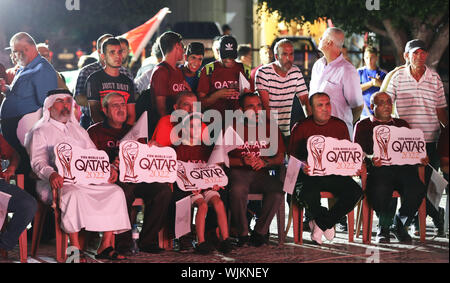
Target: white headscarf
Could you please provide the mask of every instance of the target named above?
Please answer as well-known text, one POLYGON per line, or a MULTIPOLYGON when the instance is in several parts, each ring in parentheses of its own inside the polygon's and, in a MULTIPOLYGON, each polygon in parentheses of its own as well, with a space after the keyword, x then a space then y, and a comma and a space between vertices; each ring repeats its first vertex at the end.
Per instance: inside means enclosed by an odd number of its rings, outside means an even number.
MULTIPOLYGON (((28 149, 32 134, 34 131, 50 120, 50 112, 49 108, 54 104, 57 99, 63 99, 67 97, 72 98, 72 94, 68 90, 64 89, 58 89, 49 91, 43 105, 43 115, 42 117, 25 136, 25 147, 28 149)), ((74 111, 74 101, 73 99, 71 109, 70 118, 67 123, 74 123, 78 125, 78 122, 75 116, 74 111)))

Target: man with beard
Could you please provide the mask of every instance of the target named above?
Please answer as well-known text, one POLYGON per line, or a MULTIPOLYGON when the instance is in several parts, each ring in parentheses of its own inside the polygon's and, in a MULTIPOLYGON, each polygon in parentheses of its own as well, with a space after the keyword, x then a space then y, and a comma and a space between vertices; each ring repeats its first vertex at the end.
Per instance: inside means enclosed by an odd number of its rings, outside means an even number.
POLYGON ((262 109, 262 102, 257 93, 245 93, 239 97, 240 109, 245 112, 242 122, 238 120, 234 126, 235 131, 242 134, 244 144, 229 153, 230 168, 229 179, 229 197, 233 224, 238 234, 238 245, 242 246, 248 242, 258 248, 266 242, 265 236, 268 232, 270 224, 284 197, 283 186, 278 177, 269 175, 269 170, 282 165, 284 160, 285 146, 280 132, 275 122, 265 118, 262 109), (249 230, 247 215, 247 202, 249 193, 263 194, 262 206, 260 216, 257 220, 250 237, 248 236, 249 230))
POLYGON ((42 107, 47 93, 50 90, 57 88, 57 73, 48 61, 39 55, 34 39, 27 33, 23 32, 19 32, 12 37, 10 41, 11 51, 16 62, 20 66, 11 84, 6 86, 4 81, 0 79, 0 90, 5 96, 0 109, 1 128, 3 136, 10 145, 16 150, 20 157, 21 161, 16 172, 25 174, 25 186, 26 190, 32 187, 32 182, 28 177, 31 170, 30 166, 29 157, 25 149, 22 145, 17 136, 17 132, 18 124, 24 115, 35 112, 42 107))
MULTIPOLYGON (((277 42, 274 48, 274 52, 276 61, 260 67, 256 73, 255 86, 256 90, 261 95, 261 99, 266 110, 274 110, 278 115, 278 125, 284 137, 288 139, 291 132, 291 118, 292 106, 296 96, 305 108, 306 114, 310 114, 310 108, 308 100, 308 90, 301 71, 297 66, 293 65, 294 59, 294 50, 292 42, 287 39, 284 39, 277 42)), ((300 120, 306 118, 305 112, 301 111, 300 116, 300 120)))
MULTIPOLYGON (((54 147, 62 142, 85 149, 96 149, 87 132, 78 123, 72 111, 73 99, 70 91, 63 89, 50 90, 43 106, 43 116, 26 136, 25 144, 30 156, 32 169, 39 178, 36 188, 42 201, 46 203, 54 203, 58 200, 53 199, 52 190, 58 197, 61 213, 61 227, 69 236, 71 245, 81 250, 78 234, 82 229, 95 232, 103 232, 102 242, 97 251, 97 258, 116 260, 125 259, 113 249, 113 234, 130 230, 130 224, 126 207, 126 200, 123 192, 118 186, 113 184, 116 180, 118 175, 116 170, 111 166, 111 175, 107 183, 95 185, 85 185, 64 183, 64 178, 57 172, 54 156, 54 147)), ((82 255, 80 260, 85 261, 82 255)))
POLYGON ((102 43, 102 52, 101 56, 105 63, 104 69, 97 71, 90 75, 86 83, 86 92, 92 119, 95 123, 102 121, 104 118, 102 114, 102 101, 104 96, 111 92, 117 92, 123 96, 127 105, 127 111, 128 115, 126 124, 133 125, 135 121, 135 108, 134 85, 133 81, 126 76, 120 73, 120 69, 122 66, 123 52, 119 40, 115 38, 110 38, 102 43))

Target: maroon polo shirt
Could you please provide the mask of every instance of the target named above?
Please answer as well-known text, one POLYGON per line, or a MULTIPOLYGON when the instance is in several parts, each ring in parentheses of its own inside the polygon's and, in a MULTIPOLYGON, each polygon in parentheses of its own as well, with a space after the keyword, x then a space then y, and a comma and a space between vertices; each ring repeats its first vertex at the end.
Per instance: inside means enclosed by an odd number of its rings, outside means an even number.
POLYGON ((350 140, 348 129, 346 125, 343 121, 338 118, 332 116, 326 125, 317 125, 314 121, 311 115, 309 117, 294 126, 291 133, 289 149, 289 154, 295 157, 300 160, 307 160, 308 155, 307 150, 307 141, 310 136, 317 135, 322 135, 322 136, 335 138, 341 140, 350 140))
POLYGON ((373 130, 375 126, 382 125, 400 127, 405 127, 410 128, 409 124, 405 120, 399 119, 394 118, 386 122, 381 121, 376 119, 372 116, 358 122, 355 127, 354 136, 354 142, 359 144, 364 152, 369 155, 373 155, 373 130))

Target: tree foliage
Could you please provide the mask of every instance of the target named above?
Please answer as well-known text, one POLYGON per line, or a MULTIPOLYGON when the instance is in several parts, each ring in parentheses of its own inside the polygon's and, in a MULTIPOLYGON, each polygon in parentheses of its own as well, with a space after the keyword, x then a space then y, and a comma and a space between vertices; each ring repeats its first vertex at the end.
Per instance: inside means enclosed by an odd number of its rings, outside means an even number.
POLYGON ((390 38, 396 48, 400 58, 407 41, 413 38, 419 38, 429 44, 430 50, 429 62, 434 62, 440 58, 448 45, 449 37, 449 2, 438 0, 420 0, 408 1, 386 0, 296 0, 258 0, 260 7, 265 2, 270 13, 277 11, 283 20, 313 21, 319 17, 324 17, 332 19, 333 23, 348 32, 360 33, 365 32, 374 32, 379 35, 390 38), (379 9, 368 10, 365 4, 374 5, 379 1, 379 9))

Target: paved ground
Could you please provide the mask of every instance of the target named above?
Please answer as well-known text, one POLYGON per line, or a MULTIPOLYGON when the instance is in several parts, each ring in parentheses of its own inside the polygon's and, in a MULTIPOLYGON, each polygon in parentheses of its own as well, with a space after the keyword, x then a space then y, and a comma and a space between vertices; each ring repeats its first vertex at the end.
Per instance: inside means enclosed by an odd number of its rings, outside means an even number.
MULTIPOLYGON (((180 252, 174 251, 167 251, 157 255, 142 253, 129 257, 126 263, 251 263, 362 263, 369 262, 392 263, 449 263, 449 238, 435 238, 435 229, 429 216, 427 222, 427 232, 426 243, 422 244, 417 237, 413 237, 414 241, 411 245, 400 244, 396 239, 392 239, 391 244, 376 244, 368 245, 362 244, 361 237, 355 239, 354 243, 348 243, 348 233, 338 231, 336 237, 332 243, 326 242, 321 246, 314 245, 310 240, 310 232, 304 232, 304 245, 293 244, 293 237, 292 226, 284 245, 278 246, 276 221, 272 221, 270 243, 260 248, 250 247, 237 248, 225 256, 217 252, 207 256, 194 254, 192 249, 180 252)), ((32 259, 29 255, 28 262, 33 263, 47 262, 51 263, 55 262, 55 246, 54 241, 46 244, 41 244, 37 257, 32 259)), ((9 253, 8 259, 0 258, 0 263, 19 261, 18 247, 9 253)), ((89 262, 100 263, 101 261, 95 260, 93 252, 89 262)), ((377 221, 375 217, 374 224, 373 240, 375 237, 375 229, 377 221)), ((446 195, 441 202, 441 206, 445 207, 446 195)), ((287 224, 288 211, 286 211, 286 222, 287 224)))

